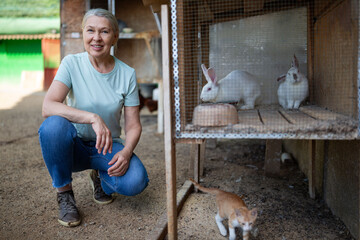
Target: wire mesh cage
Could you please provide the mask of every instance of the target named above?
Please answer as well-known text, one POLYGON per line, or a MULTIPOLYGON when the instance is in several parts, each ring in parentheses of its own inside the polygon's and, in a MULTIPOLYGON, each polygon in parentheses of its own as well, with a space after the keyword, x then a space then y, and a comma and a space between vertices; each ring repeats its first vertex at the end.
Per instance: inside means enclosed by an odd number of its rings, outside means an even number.
POLYGON ((172 63, 171 67, 174 87, 175 138, 261 138, 274 139, 278 138, 299 139, 354 139, 359 137, 358 57, 359 53, 359 8, 358 1, 348 0, 343 1, 315 0, 286 0, 282 1, 266 0, 171 0, 171 33, 172 63))

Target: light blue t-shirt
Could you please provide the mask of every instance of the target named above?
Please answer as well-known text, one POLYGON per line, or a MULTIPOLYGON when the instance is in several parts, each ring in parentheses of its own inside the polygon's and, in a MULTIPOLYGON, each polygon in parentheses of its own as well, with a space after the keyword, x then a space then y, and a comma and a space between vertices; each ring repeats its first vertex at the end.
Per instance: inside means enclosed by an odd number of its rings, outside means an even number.
MULTIPOLYGON (((90 112, 96 113, 102 118, 112 134, 113 140, 121 142, 120 136, 121 132, 120 119, 123 106, 139 106, 138 86, 137 86, 135 70, 118 59, 114 57, 115 61, 115 65, 112 71, 108 73, 100 73, 93 67, 89 59, 87 51, 82 53, 69 55, 64 58, 61 63, 54 79, 63 83, 70 89, 67 98, 67 104, 72 107, 90 112)), ((79 137, 86 141, 96 141, 96 135, 92 128, 91 124, 83 124, 73 123, 77 131, 79 137)))

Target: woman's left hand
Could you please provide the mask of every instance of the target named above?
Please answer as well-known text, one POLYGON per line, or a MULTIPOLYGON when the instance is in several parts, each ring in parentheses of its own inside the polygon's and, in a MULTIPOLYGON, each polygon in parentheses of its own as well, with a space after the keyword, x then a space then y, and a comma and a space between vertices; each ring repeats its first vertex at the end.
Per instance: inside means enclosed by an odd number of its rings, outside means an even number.
POLYGON ((139 114, 139 106, 134 106, 130 107, 125 105, 124 111, 125 131, 126 139, 124 147, 120 152, 116 153, 112 159, 108 164, 112 166, 108 170, 109 176, 121 176, 125 174, 129 166, 130 159, 137 144, 139 140, 142 128, 141 126, 139 114))
POLYGON ((123 150, 115 154, 111 161, 107 164, 112 165, 108 170, 109 177, 110 176, 121 176, 125 174, 129 166, 131 155, 131 154, 125 152, 124 148, 123 150))

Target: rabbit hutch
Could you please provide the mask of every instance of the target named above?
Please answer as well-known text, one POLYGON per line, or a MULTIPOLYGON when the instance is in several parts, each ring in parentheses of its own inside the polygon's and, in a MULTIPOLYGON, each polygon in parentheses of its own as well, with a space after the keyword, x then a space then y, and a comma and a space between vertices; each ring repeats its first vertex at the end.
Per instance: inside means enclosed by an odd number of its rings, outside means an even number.
MULTIPOLYGON (((271 143, 284 140, 309 140, 309 146, 314 148, 314 140, 354 140, 359 138, 358 88, 359 74, 358 58, 359 54, 359 1, 347 0, 343 1, 319 0, 182 0, 171 0, 169 6, 162 5, 162 35, 165 123, 165 153, 167 181, 168 233, 169 239, 177 239, 176 228, 177 204, 175 181, 176 169, 174 149, 177 142, 190 143, 197 146, 197 161, 204 153, 202 145, 206 139, 267 139, 267 148, 272 148, 271 143)), ((199 177, 199 160, 195 164, 194 176, 197 181, 199 177)), ((313 194, 312 178, 316 176, 309 176, 309 194, 313 194)))

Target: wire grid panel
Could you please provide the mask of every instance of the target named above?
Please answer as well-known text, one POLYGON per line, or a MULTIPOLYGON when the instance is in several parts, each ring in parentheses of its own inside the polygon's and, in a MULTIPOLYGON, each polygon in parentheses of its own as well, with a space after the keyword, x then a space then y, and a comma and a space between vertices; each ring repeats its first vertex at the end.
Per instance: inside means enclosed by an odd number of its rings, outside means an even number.
POLYGON ((347 0, 340 3, 328 1, 288 1, 209 0, 195 1, 185 0, 179 1, 171 0, 172 66, 175 102, 175 137, 180 138, 263 138, 274 139, 278 138, 301 139, 353 139, 359 136, 358 90, 358 52, 359 33, 358 8, 353 6, 354 1, 347 0))

